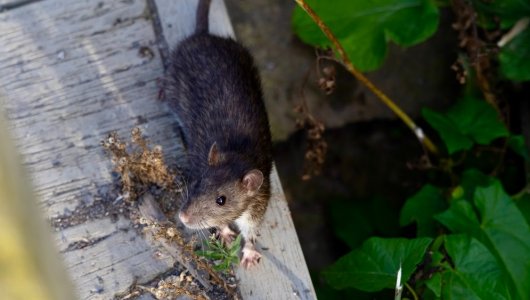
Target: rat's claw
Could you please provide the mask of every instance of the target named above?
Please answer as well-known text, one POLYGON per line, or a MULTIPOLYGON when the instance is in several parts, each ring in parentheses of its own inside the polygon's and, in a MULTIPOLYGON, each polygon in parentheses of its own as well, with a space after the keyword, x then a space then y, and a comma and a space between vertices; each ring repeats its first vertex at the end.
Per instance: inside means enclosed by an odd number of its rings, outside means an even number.
POLYGON ((242 266, 247 269, 251 269, 250 268, 255 266, 259 263, 262 256, 260 253, 253 248, 254 247, 250 248, 245 247, 242 251, 243 252, 243 256, 241 260, 241 266, 242 266))

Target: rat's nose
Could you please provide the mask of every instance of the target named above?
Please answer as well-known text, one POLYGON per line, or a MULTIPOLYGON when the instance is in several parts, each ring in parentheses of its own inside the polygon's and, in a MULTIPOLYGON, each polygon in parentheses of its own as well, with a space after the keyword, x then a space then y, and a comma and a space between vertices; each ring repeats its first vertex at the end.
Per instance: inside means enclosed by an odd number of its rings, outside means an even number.
POLYGON ((182 211, 181 210, 178 214, 179 218, 182 223, 187 224, 189 221, 189 215, 182 211))

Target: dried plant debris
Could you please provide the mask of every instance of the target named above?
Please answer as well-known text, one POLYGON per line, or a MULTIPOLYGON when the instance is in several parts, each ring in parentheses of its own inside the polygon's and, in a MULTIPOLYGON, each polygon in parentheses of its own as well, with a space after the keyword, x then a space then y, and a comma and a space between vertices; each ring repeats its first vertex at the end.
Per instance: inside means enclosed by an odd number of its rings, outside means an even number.
MULTIPOLYGON (((325 159, 328 145, 324 139, 323 134, 325 130, 324 124, 313 115, 309 108, 305 97, 304 90, 312 71, 308 71, 305 77, 301 90, 301 102, 294 107, 294 112, 299 115, 296 119, 296 128, 305 130, 307 139, 307 145, 304 157, 304 168, 301 178, 306 181, 315 176, 320 175, 325 159)), ((336 68, 333 62, 338 63, 333 54, 332 49, 316 49, 316 58, 315 69, 317 77, 317 85, 326 95, 330 95, 335 91, 336 85, 336 68)))
POLYGON ((456 72, 456 76, 459 83, 464 84, 468 81, 468 77, 472 75, 476 78, 476 82, 483 94, 486 101, 496 109, 500 116, 502 116, 500 107, 505 101, 502 96, 502 92, 497 85, 498 83, 494 76, 496 67, 493 61, 493 57, 497 54, 498 49, 494 41, 500 37, 501 33, 500 29, 488 31, 477 26, 477 14, 470 2, 463 0, 453 0, 451 4, 456 17, 455 21, 452 25, 453 29, 458 32, 459 47, 465 50, 466 55, 459 55, 458 60, 452 65, 452 69, 456 72), (473 69, 473 73, 468 71, 473 69))
POLYGON ((306 130, 307 144, 305 155, 304 169, 302 177, 302 180, 308 180, 315 176, 320 175, 325 159, 327 151, 327 144, 323 137, 325 127, 323 123, 315 118, 308 110, 305 100, 294 108, 295 112, 301 114, 301 118, 297 118, 296 122, 297 128, 306 130))
POLYGON ((186 299, 202 300, 209 299, 201 290, 199 285, 194 281, 192 276, 188 275, 184 271, 177 275, 170 275, 162 279, 157 280, 153 285, 135 285, 125 296, 116 297, 116 299, 122 300, 135 299, 146 292, 151 293, 157 300, 171 300, 186 296, 186 299))
POLYGON ((177 208, 176 204, 182 190, 182 182, 180 172, 167 166, 164 160, 161 146, 149 147, 148 141, 143 137, 139 128, 134 128, 131 133, 131 141, 130 145, 120 139, 115 131, 111 133, 101 144, 108 152, 114 165, 114 169, 120 180, 123 202, 128 203, 130 208, 128 216, 135 225, 142 229, 143 236, 156 247, 160 246, 166 254, 172 257, 187 269, 189 276, 170 274, 158 279, 156 284, 146 285, 134 284, 127 294, 117 299, 134 299, 146 292, 153 294, 157 299, 175 299, 181 296, 186 296, 192 299, 237 299, 237 288, 233 274, 218 274, 212 267, 210 262, 198 256, 195 252, 195 239, 187 240, 177 226, 172 220, 177 208))
MULTIPOLYGON (((220 274, 214 268, 212 262, 200 257, 196 253, 195 249, 196 241, 192 238, 189 242, 185 239, 174 223, 160 220, 155 221, 149 216, 144 216, 138 221, 144 226, 144 233, 149 236, 155 241, 160 244, 173 255, 175 252, 170 250, 176 250, 178 257, 176 259, 180 261, 190 272, 196 280, 200 282, 202 286, 206 289, 208 294, 213 293, 217 294, 216 299, 237 299, 237 287, 233 271, 220 274), (214 287, 220 287, 220 290, 216 288, 214 287)), ((148 215, 150 213, 142 213, 144 214, 148 215)))
POLYGON ((169 300, 177 298, 179 296, 187 296, 193 299, 199 300, 208 299, 206 296, 204 296, 198 286, 193 280, 192 276, 184 274, 186 272, 182 272, 179 276, 170 276, 166 278, 159 281, 156 288, 149 288, 148 291, 152 294, 159 300, 169 300))
POLYGON ((176 189, 180 192, 179 185, 175 180, 177 172, 171 170, 164 162, 162 151, 162 147, 157 145, 151 150, 148 146, 148 141, 143 137, 139 128, 134 128, 131 133, 132 148, 128 149, 127 144, 120 140, 116 132, 110 133, 106 140, 102 141, 102 146, 112 154, 111 159, 115 166, 115 170, 121 177, 123 195, 126 200, 133 201, 153 184, 168 190, 176 189))
POLYGON ((213 299, 218 300, 239 299, 239 298, 227 296, 224 291, 216 287, 205 293, 196 280, 187 271, 178 271, 174 272, 171 272, 153 280, 151 282, 144 284, 134 283, 128 291, 120 295, 115 295, 114 300, 133 300, 138 299, 147 293, 152 295, 156 299, 160 300, 187 299, 213 299))
POLYGON ((333 54, 332 50, 324 50, 318 49, 316 55, 317 55, 316 64, 316 70, 318 79, 317 83, 319 87, 326 95, 330 95, 335 91, 336 85, 336 70, 335 65, 331 64, 330 61, 336 61, 333 54))

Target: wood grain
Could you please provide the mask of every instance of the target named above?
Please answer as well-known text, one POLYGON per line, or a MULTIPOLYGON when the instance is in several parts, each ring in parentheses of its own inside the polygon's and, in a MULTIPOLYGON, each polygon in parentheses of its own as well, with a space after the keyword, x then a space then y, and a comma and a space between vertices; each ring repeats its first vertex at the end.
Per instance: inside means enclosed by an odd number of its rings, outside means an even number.
MULTIPOLYGON (((109 131, 117 130, 122 137, 127 136, 134 125, 140 127, 153 143, 162 145, 168 161, 181 161, 181 147, 176 130, 177 120, 164 103, 157 101, 158 93, 157 79, 163 75, 163 52, 193 31, 196 0, 137 0, 115 1, 84 0, 80 1, 48 0, 31 3, 0 13, 0 93, 5 100, 1 105, 5 110, 18 147, 30 172, 42 210, 49 219, 74 211, 80 205, 94 205, 108 197, 108 185, 111 180, 111 164, 99 144, 109 131), (151 8, 156 8, 157 13, 151 14, 151 8)), ((171 267, 174 262, 170 257, 154 259, 154 250, 135 231, 128 220, 120 219, 116 223, 105 217, 55 231, 56 240, 81 299, 110 299, 117 293, 125 291, 134 281, 147 282, 171 267)), ((259 240, 264 258, 259 267, 250 271, 237 271, 244 299, 314 299, 315 295, 276 171, 273 175, 273 198, 259 240)), ((214 33, 225 36, 233 34, 224 3, 213 0, 210 25, 214 33)))
MULTIPOLYGON (((132 127, 138 126, 157 144, 161 144, 167 153, 178 153, 177 135, 172 129, 176 122, 165 106, 156 101, 158 92, 156 81, 163 71, 155 41, 155 37, 144 1, 42 1, 23 6, 0 14, 0 79, 0 94, 4 95, 6 111, 20 151, 30 172, 43 211, 50 218, 73 210, 82 203, 92 204, 102 200, 106 195, 102 192, 111 180, 111 164, 99 144, 109 131, 116 130, 123 136, 127 136, 132 127), (141 47, 148 47, 154 54, 153 58, 140 55, 141 47)), ((57 241, 81 299, 111 299, 115 293, 125 291, 137 278, 141 283, 150 280, 170 267, 174 261, 154 259, 154 251, 132 228, 130 222, 123 220, 113 223, 107 218, 95 220, 56 232, 57 241), (76 250, 65 250, 70 246, 87 240, 96 241, 76 250)))

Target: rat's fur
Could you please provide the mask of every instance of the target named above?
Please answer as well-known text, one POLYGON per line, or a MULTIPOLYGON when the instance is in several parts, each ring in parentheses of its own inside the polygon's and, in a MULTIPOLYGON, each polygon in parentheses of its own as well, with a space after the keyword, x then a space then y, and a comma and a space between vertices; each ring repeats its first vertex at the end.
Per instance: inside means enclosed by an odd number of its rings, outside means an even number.
POLYGON ((261 221, 266 210, 270 196, 270 174, 272 166, 272 155, 271 136, 258 72, 248 51, 233 39, 213 36, 208 33, 208 14, 209 0, 201 0, 198 7, 196 32, 180 43, 172 53, 171 62, 165 84, 165 96, 173 110, 178 114, 188 158, 188 165, 185 169, 185 176, 188 182, 188 193, 179 214, 180 218, 186 226, 193 228, 219 227, 223 233, 223 237, 229 239, 228 225, 233 222, 238 225, 245 240, 242 262, 246 267, 258 263, 259 255, 254 249, 255 228, 261 221), (226 203, 220 207, 215 200, 222 195, 226 197, 226 203))

